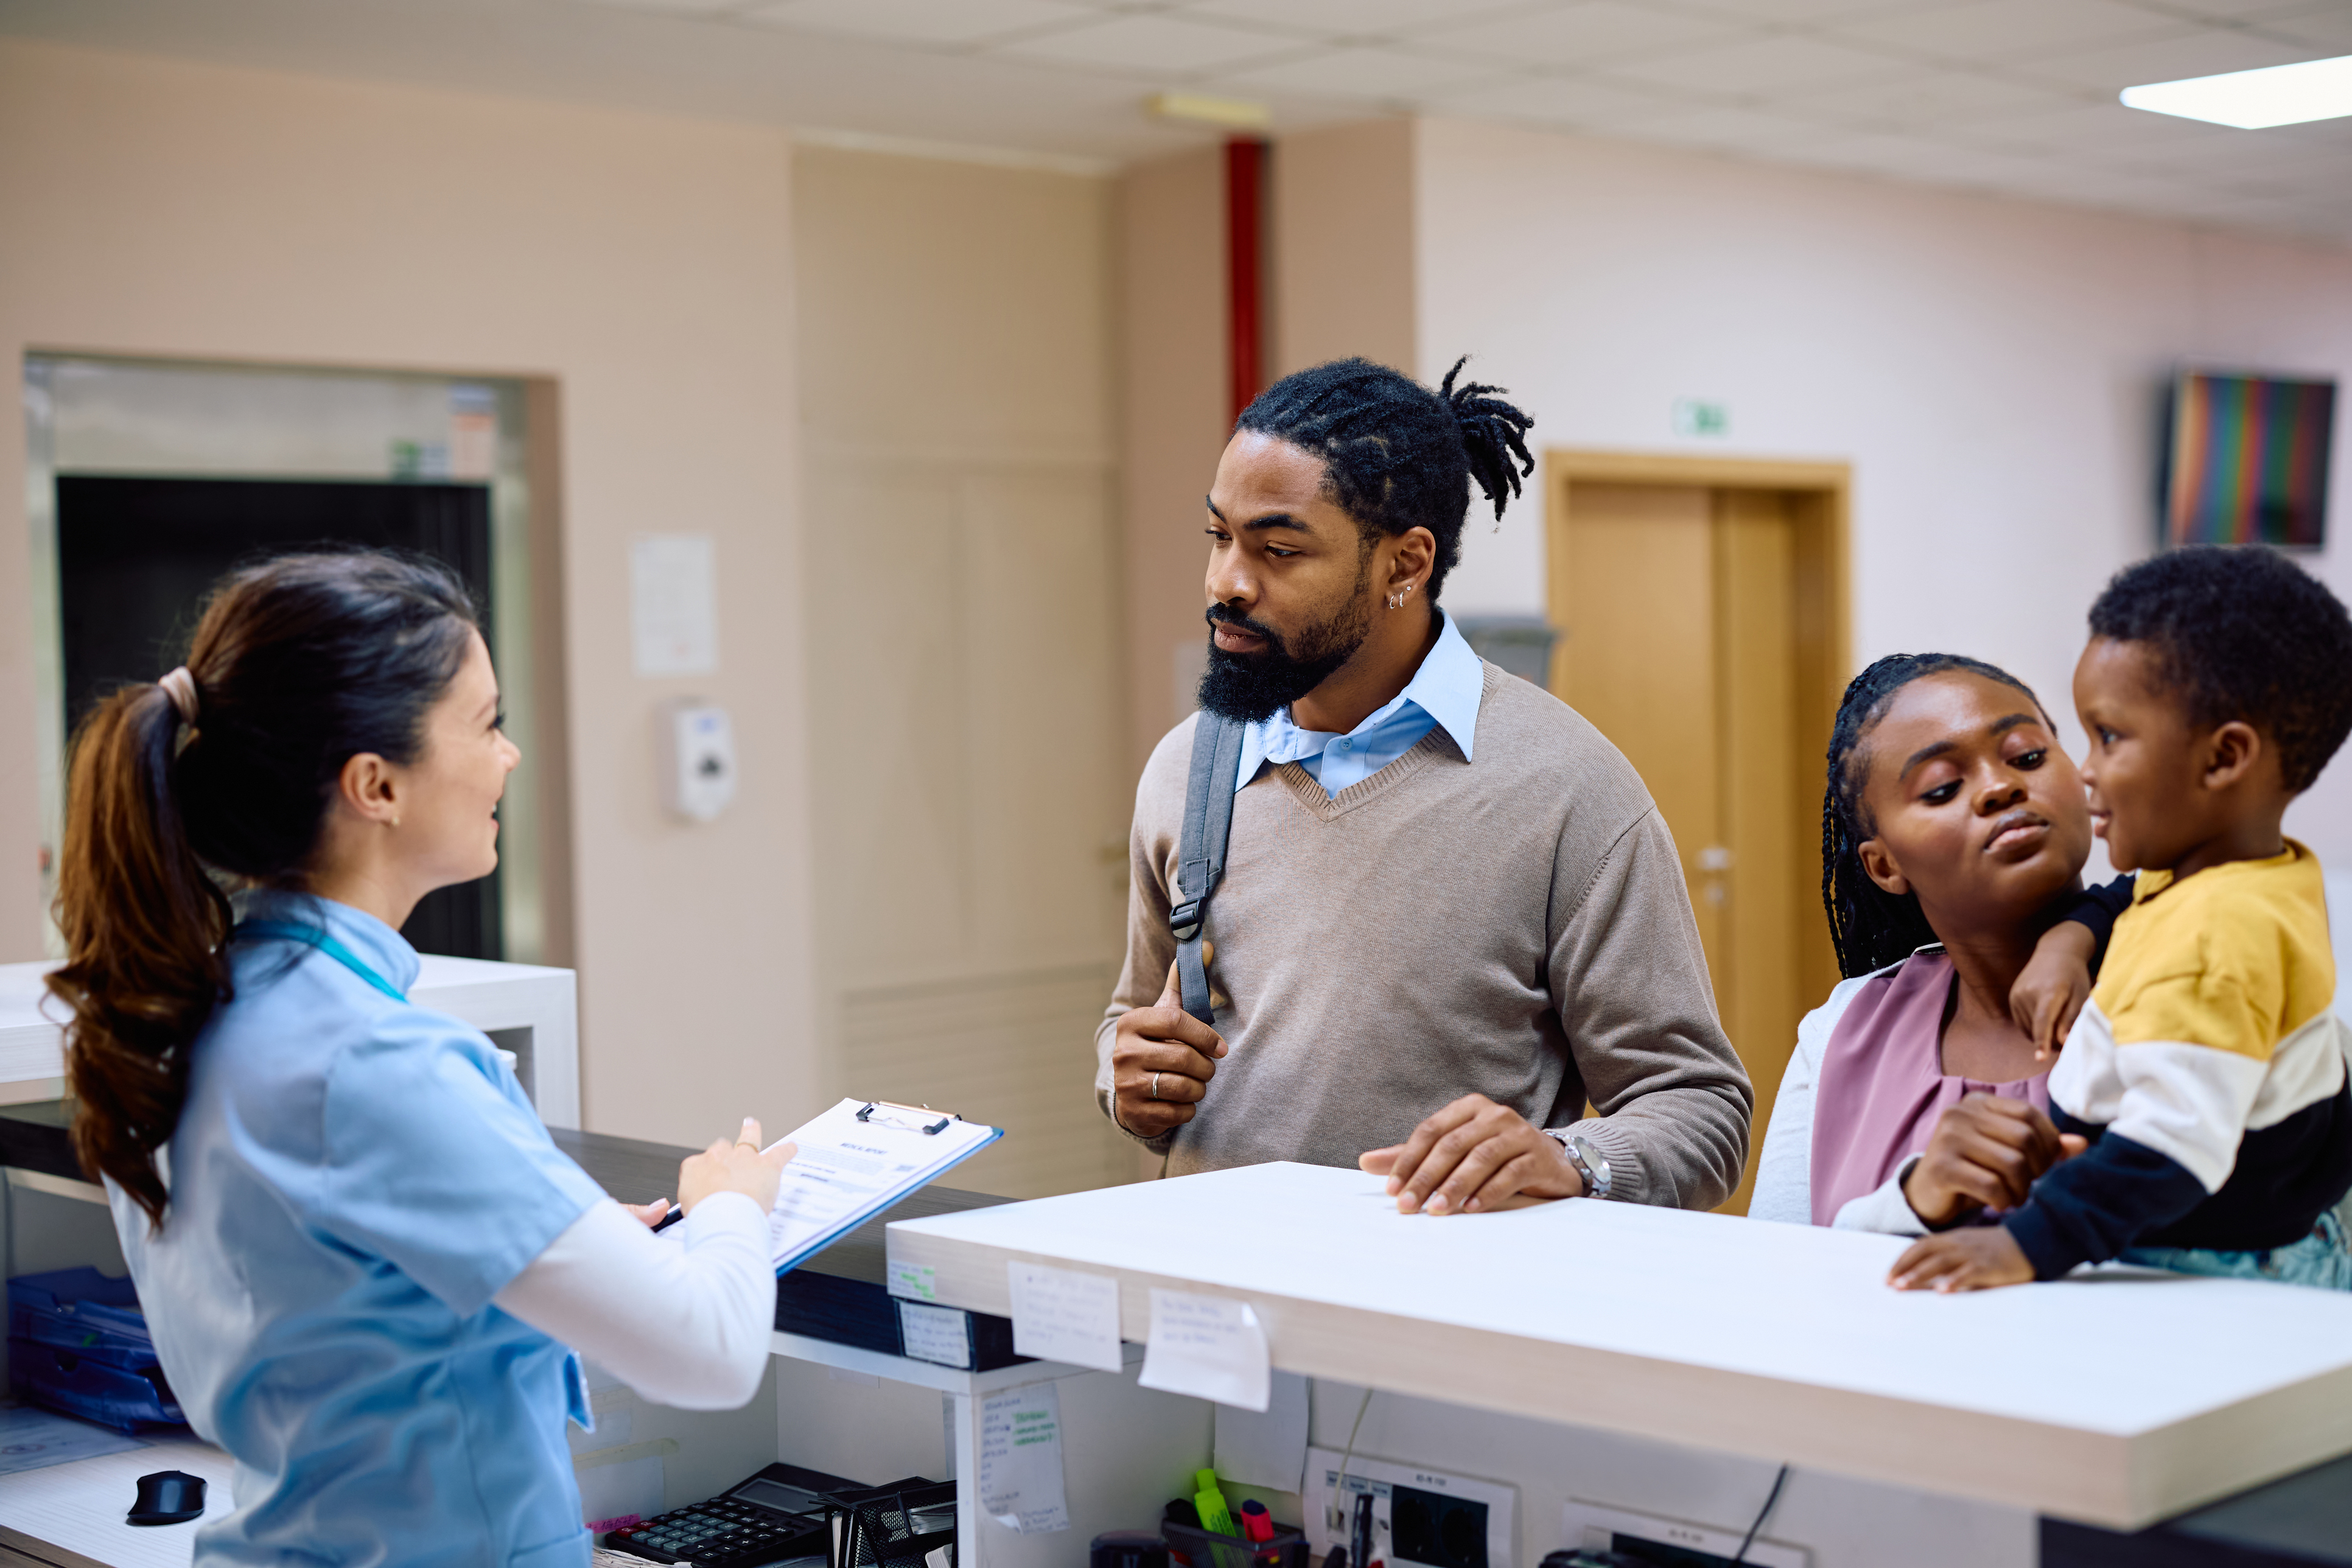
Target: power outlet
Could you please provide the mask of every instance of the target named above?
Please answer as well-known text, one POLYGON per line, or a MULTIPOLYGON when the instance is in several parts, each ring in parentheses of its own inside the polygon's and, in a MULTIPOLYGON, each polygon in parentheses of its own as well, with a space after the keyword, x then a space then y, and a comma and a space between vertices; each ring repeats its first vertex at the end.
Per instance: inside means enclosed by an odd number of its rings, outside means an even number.
POLYGON ((1454 1476, 1416 1466, 1355 1456, 1348 1458, 1342 1479, 1340 1451, 1310 1447, 1307 1456, 1305 1510, 1318 1553, 1349 1543, 1357 1497, 1372 1499, 1372 1562, 1391 1568, 1511 1568, 1515 1490, 1499 1483, 1454 1476))

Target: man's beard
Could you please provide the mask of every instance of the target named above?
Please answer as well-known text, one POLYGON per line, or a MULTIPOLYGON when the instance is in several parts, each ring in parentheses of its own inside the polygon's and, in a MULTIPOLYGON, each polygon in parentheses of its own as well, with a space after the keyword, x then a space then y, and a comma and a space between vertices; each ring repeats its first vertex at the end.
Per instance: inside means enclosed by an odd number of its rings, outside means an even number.
POLYGON ((1298 634, 1295 648, 1269 626, 1220 605, 1210 605, 1205 616, 1213 625, 1222 623, 1263 637, 1265 647, 1251 654, 1230 653, 1217 647, 1212 633, 1206 668, 1197 694, 1200 706, 1212 714, 1245 723, 1260 722, 1310 692, 1351 658, 1368 637, 1373 615, 1360 578, 1356 589, 1330 618, 1298 634))

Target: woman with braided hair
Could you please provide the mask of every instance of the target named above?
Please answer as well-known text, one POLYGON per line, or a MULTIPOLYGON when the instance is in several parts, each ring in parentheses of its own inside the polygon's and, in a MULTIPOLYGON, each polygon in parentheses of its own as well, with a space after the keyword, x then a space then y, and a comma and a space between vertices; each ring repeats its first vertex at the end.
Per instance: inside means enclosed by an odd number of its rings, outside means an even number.
POLYGON ((1439 1215, 1577 1194, 1706 1208, 1728 1194, 1743 1164, 1752 1096, 1719 1026, 1677 854, 1639 777, 1599 731, 1547 692, 1478 659, 1438 604, 1477 489, 1499 517, 1530 471, 1527 415, 1454 367, 1433 390, 1392 369, 1352 358, 1286 376, 1242 414, 1207 496, 1205 613, 1211 634, 1201 707, 1157 747, 1137 792, 1127 964, 1098 1035, 1097 1100, 1107 1116, 1179 1173, 1279 1159, 1361 1168, 1383 1175, 1401 1207, 1439 1215), (1187 792, 1198 760, 1202 792, 1227 792, 1232 811, 1221 881, 1187 889, 1181 862, 1187 792), (1175 961, 1182 942, 1197 963, 1198 1011, 1189 1011, 1175 961))
POLYGON ((1751 1217, 1915 1235, 1975 1220, 2021 1203, 2032 1180, 2081 1143, 2061 1139, 2048 1114, 2047 1074, 2128 888, 2081 890, 2092 835, 2082 783, 2033 692, 2003 669, 1960 655, 1889 655, 1850 683, 1833 727, 1823 811, 1823 898, 1844 982, 1801 1025, 1761 1155, 1751 1217))

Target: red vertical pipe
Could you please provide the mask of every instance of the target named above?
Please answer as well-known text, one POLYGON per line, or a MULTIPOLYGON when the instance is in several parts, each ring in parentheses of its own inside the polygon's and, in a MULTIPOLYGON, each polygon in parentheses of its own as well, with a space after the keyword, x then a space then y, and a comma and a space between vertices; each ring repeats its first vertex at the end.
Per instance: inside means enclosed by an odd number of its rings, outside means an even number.
POLYGON ((1231 412, 1236 419, 1263 388, 1264 263, 1265 258, 1263 212, 1266 144, 1255 138, 1229 138, 1224 148, 1228 296, 1228 352, 1231 412))

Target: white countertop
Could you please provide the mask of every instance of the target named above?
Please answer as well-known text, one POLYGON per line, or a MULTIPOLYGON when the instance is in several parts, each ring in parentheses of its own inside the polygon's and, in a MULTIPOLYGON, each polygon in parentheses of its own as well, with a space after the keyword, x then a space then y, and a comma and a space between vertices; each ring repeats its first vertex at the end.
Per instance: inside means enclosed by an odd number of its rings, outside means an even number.
POLYGON ((0 1476, 0 1542, 75 1568, 89 1563, 113 1568, 188 1568, 200 1520, 174 1525, 132 1526, 126 1521, 140 1476, 173 1468, 206 1480, 206 1520, 221 1518, 232 1510, 231 1489, 234 1464, 222 1450, 190 1437, 150 1441, 142 1447, 0 1476))
POLYGON ((1042 1261, 1118 1279, 1124 1338, 1147 1337, 1150 1285, 1246 1299, 1265 1324, 1275 1367, 1520 1415, 1629 1432, 2128 1529, 2352 1450, 2352 1293, 2122 1271, 1958 1297, 1896 1293, 1882 1282, 1901 1238, 1581 1200, 1478 1216, 1400 1216, 1376 1177, 1324 1167, 1275 1164, 1071 1194, 889 1225, 890 1261, 934 1268, 940 1303, 1009 1315, 1007 1260, 1042 1261))

